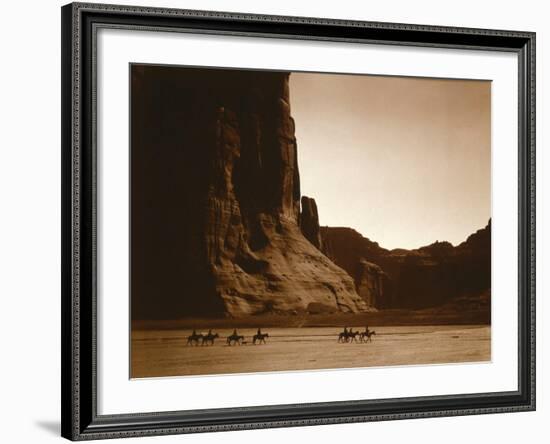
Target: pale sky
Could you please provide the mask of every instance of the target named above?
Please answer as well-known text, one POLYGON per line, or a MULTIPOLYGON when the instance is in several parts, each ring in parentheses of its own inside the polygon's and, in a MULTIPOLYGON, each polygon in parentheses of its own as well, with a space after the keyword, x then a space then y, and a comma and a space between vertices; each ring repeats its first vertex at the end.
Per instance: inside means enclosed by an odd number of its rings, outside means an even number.
POLYGON ((349 226, 386 248, 414 248, 445 240, 455 245, 465 240, 467 236, 486 225, 491 214, 491 83, 487 81, 452 80, 301 73, 291 73, 290 78, 290 98, 292 114, 295 120, 302 195, 313 197, 317 202, 321 226, 349 226))

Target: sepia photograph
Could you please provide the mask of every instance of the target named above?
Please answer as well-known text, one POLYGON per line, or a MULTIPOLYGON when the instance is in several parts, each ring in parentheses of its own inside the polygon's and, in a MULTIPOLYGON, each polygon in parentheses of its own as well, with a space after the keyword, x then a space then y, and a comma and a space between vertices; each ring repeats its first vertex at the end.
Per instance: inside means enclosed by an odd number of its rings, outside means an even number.
MULTIPOLYGON (((39 235, 45 241, 57 243, 61 234, 60 261, 41 261, 37 271, 54 280, 61 294, 61 313, 52 313, 49 301, 36 313, 32 326, 61 318, 61 344, 55 331, 57 354, 41 344, 30 357, 60 356, 61 384, 50 384, 46 373, 24 379, 61 392, 61 436, 71 440, 133 438, 174 440, 181 434, 241 431, 236 437, 276 436, 265 429, 290 427, 291 438, 320 426, 369 428, 368 439, 388 441, 412 434, 395 427, 398 419, 438 418, 420 438, 450 436, 459 444, 468 440, 458 417, 478 415, 479 435, 494 441, 494 430, 520 438, 538 422, 513 412, 537 412, 537 279, 537 198, 536 119, 539 25, 522 19, 522 8, 495 17, 494 8, 449 18, 433 14, 434 7, 419 8, 414 19, 394 8, 374 14, 357 8, 344 11, 276 7, 277 15, 269 15, 269 7, 233 7, 228 11, 160 6, 71 3, 61 7, 61 95, 57 94, 61 116, 46 111, 36 121, 61 141, 60 159, 39 148, 44 162, 28 162, 28 150, 21 150, 29 167, 61 174, 54 202, 32 206, 32 214, 57 214, 47 209, 62 207, 55 236, 39 235), (489 426, 498 413, 506 413, 508 428, 489 426)), ((16 277, 12 295, 23 289, 44 298, 44 278, 33 279, 31 291, 16 277)), ((33 196, 48 183, 27 185, 33 196)), ((24 256, 19 237, 11 236, 24 256)), ((27 184, 28 174, 15 176, 27 184)))
POLYGON ((485 362, 491 359, 491 81, 350 74, 130 64, 130 378, 138 378, 485 362))

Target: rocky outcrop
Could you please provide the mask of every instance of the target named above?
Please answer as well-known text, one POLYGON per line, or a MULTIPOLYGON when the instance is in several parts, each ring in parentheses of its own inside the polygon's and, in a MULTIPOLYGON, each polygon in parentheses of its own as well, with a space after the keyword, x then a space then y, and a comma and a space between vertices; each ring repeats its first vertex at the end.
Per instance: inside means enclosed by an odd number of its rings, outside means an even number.
POLYGON ((321 252, 316 204, 305 198, 300 215, 300 190, 296 140, 289 102, 288 73, 270 72, 134 66, 132 72, 132 309, 133 319, 223 315, 237 316, 264 313, 333 312, 355 312, 369 310, 368 304, 358 295, 352 278, 321 252))
POLYGON ((300 226, 303 234, 314 246, 320 250, 322 250, 322 243, 320 231, 319 218, 317 206, 315 200, 302 195, 301 202, 300 226))
POLYGON ((487 226, 468 237, 466 241, 455 247, 447 242, 436 242, 428 246, 413 250, 396 249, 386 250, 354 230, 347 228, 321 227, 321 234, 325 253, 337 264, 343 268, 353 277, 360 295, 369 294, 365 301, 378 308, 405 308, 416 309, 443 305, 455 300, 485 298, 490 294, 491 278, 491 221, 487 226), (378 267, 384 274, 381 286, 379 274, 365 271, 365 261, 378 267))
POLYGON ((357 270, 355 274, 355 282, 357 291, 360 296, 369 306, 376 307, 382 306, 384 301, 384 296, 390 292, 390 282, 387 274, 377 265, 361 259, 357 265, 357 270))
POLYGON ((372 306, 378 308, 388 308, 393 306, 392 300, 393 296, 393 281, 385 268, 389 265, 382 260, 389 252, 351 228, 341 227, 321 227, 322 250, 328 257, 345 270, 353 277, 358 293, 372 306))

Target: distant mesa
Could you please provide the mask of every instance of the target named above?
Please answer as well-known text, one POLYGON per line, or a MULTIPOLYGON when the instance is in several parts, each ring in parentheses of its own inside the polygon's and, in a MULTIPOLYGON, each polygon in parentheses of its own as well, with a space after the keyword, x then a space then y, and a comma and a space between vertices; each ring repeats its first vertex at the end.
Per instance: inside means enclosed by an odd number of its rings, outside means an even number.
POLYGON ((427 246, 411 250, 400 249, 386 250, 351 228, 331 227, 321 227, 321 235, 325 254, 351 275, 354 279, 358 292, 367 291, 369 304, 377 308, 399 308, 418 309, 442 305, 460 297, 486 297, 491 287, 491 220, 486 227, 469 236, 467 240, 454 248, 449 242, 436 242, 427 246), (379 270, 365 264, 377 264, 379 270))

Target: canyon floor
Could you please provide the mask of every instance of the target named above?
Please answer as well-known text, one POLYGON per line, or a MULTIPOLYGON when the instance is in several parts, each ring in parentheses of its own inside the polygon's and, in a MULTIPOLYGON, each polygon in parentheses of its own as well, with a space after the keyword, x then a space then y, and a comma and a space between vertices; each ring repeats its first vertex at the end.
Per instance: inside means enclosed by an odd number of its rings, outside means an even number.
MULTIPOLYGON (((187 346, 186 342, 191 330, 178 328, 158 329, 154 328, 134 329, 132 333, 131 350, 132 378, 281 371, 428 364, 490 361, 491 357, 491 334, 489 325, 406 325, 396 326, 368 325, 377 332, 370 343, 338 343, 338 334, 343 328, 332 326, 279 327, 266 328, 262 326, 262 331, 270 334, 266 344, 252 345, 252 337, 256 331, 254 327, 239 328, 237 332, 245 337, 243 345, 227 346, 225 338, 232 333, 233 328, 217 328, 213 330, 221 335, 212 346, 187 346)), ((364 330, 364 327, 354 326, 353 330, 364 330)))

